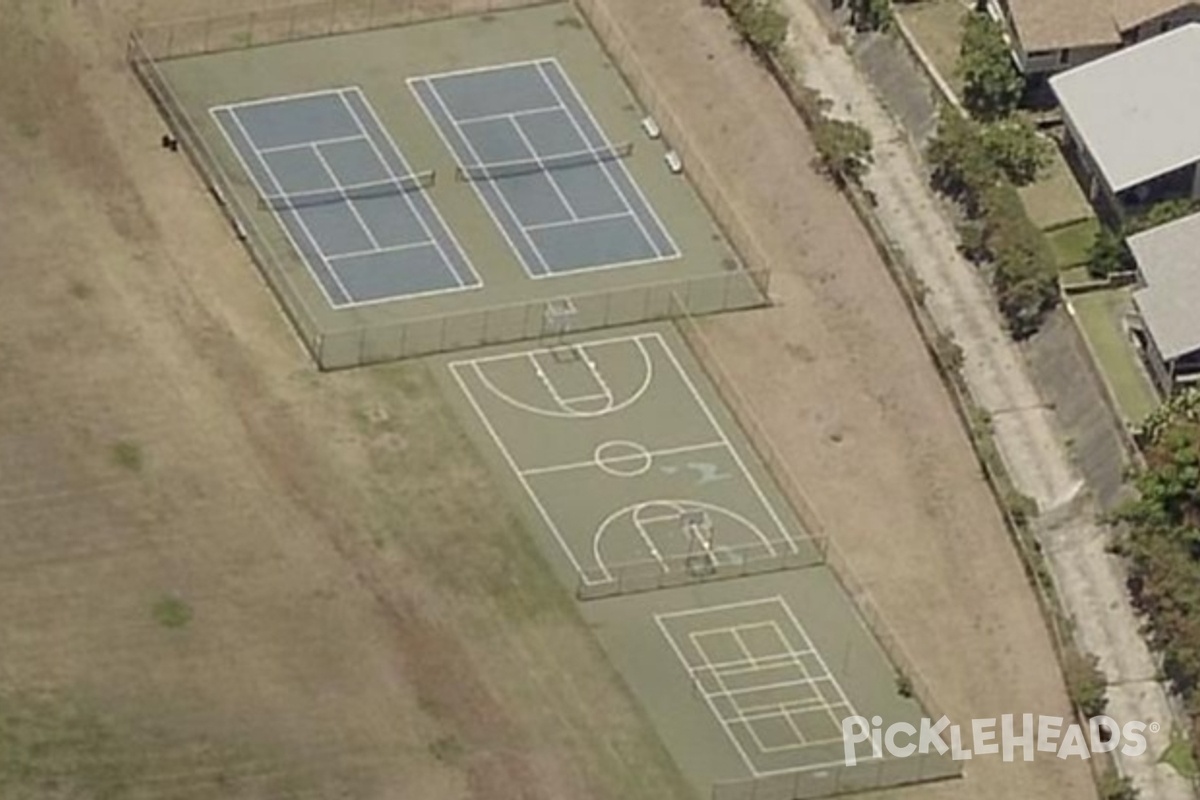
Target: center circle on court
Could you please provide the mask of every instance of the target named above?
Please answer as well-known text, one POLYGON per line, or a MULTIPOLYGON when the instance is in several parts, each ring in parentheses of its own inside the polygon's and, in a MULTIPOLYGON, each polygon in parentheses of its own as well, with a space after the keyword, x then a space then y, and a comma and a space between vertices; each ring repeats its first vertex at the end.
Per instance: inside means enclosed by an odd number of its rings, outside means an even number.
POLYGON ((618 477, 637 477, 647 472, 651 467, 653 459, 647 448, 638 443, 626 440, 613 440, 600 444, 594 451, 594 459, 597 466, 606 473, 618 477))

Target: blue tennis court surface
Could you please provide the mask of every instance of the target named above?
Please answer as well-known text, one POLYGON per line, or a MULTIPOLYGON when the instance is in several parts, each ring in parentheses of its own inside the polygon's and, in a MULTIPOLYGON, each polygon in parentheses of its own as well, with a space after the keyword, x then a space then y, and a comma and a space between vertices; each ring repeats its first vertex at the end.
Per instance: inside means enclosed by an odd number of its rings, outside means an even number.
POLYGON ((479 287, 481 281, 424 190, 433 174, 417 175, 384 129, 362 92, 354 87, 212 107, 210 111, 257 188, 261 204, 271 210, 335 309, 479 287))
POLYGON ((627 149, 611 143, 555 58, 412 78, 409 85, 459 164, 459 175, 471 182, 530 276, 536 278, 580 271, 667 260, 681 255, 674 242, 621 160, 627 149))

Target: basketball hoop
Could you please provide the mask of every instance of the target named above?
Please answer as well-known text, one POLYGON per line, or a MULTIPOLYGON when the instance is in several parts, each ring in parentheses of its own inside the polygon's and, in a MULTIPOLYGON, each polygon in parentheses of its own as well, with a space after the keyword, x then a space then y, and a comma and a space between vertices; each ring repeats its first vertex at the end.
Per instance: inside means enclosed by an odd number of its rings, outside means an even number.
POLYGON ((689 509, 681 512, 679 516, 681 527, 688 543, 688 549, 685 564, 690 574, 696 577, 710 576, 717 571, 718 565, 714 544, 715 529, 711 518, 707 511, 702 509, 689 509))
POLYGON ((574 327, 577 310, 572 298, 559 298, 548 302, 545 307, 543 316, 541 337, 556 360, 577 360, 578 354, 575 347, 567 344, 565 340, 574 327))

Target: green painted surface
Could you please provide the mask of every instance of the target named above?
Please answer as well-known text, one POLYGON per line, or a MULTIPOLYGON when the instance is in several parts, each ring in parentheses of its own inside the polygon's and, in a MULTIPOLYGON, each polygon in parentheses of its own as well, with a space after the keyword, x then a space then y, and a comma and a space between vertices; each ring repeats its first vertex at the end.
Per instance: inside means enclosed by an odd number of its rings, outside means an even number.
POLYGON ((781 790, 792 796, 817 796, 834 788, 873 787, 955 774, 955 765, 940 759, 870 759, 853 768, 845 768, 841 720, 855 714, 917 724, 924 714, 917 702, 900 694, 897 673, 829 569, 795 513, 674 326, 659 323, 569 339, 538 349, 536 344, 505 346, 440 360, 438 369, 447 391, 528 519, 531 532, 563 581, 574 590, 583 580, 605 598, 582 602, 582 611, 682 769, 706 797, 715 783, 740 782, 731 797, 781 790), (691 531, 680 514, 702 508, 711 526, 691 531))
MULTIPOLYGON (((687 178, 671 174, 664 164, 665 140, 648 140, 639 125, 645 113, 594 35, 568 3, 176 58, 159 63, 177 96, 268 241, 282 272, 322 332, 389 329, 377 338, 331 337, 329 360, 338 364, 377 359, 381 353, 407 354, 537 334, 541 324, 539 303, 558 296, 601 293, 585 310, 589 328, 641 320, 659 310, 667 294, 646 288, 667 282, 692 281, 699 311, 761 303, 744 272, 735 272, 739 260, 687 178), (260 209, 251 182, 207 110, 215 105, 345 87, 358 85, 415 171, 435 170, 439 177, 429 196, 481 276, 483 288, 333 311, 268 210, 260 209), (634 142, 634 151, 624 162, 684 255, 675 260, 531 280, 469 183, 454 180, 455 160, 406 84, 407 78, 544 57, 556 57, 612 142, 634 142)), ((209 37, 245 45, 233 35, 214 30, 209 37)))
POLYGON ((1127 288, 1101 290, 1075 296, 1070 301, 1082 330, 1127 422, 1137 426, 1158 404, 1158 398, 1142 366, 1135 345, 1124 331, 1123 318, 1131 309, 1131 291, 1127 288))

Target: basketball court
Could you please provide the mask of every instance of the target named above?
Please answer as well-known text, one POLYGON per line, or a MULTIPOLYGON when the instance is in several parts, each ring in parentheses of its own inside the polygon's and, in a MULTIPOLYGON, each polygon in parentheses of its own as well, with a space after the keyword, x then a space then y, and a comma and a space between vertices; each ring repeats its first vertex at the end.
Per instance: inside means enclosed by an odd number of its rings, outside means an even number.
POLYGON ((449 369, 581 584, 582 591, 650 573, 666 584, 736 572, 745 563, 775 562, 781 567, 820 562, 821 554, 749 448, 715 405, 708 401, 661 332, 648 332, 514 349, 501 353, 454 361, 449 369))

